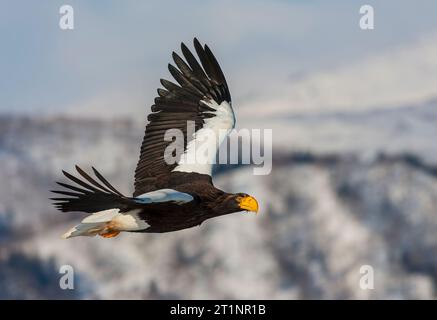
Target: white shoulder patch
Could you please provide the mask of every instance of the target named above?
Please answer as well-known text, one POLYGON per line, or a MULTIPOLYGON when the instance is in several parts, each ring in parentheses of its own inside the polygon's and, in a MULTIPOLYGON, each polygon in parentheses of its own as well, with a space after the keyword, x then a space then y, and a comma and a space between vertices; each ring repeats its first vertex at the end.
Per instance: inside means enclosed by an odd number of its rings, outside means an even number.
POLYGON ((189 194, 177 191, 173 189, 160 189, 153 191, 149 192, 136 197, 134 200, 139 203, 146 203, 144 204, 150 203, 169 202, 171 201, 179 203, 186 203, 192 201, 194 198, 189 194))
POLYGON ((221 144, 229 133, 235 126, 235 116, 232 107, 227 101, 223 101, 219 106, 214 100, 206 102, 207 101, 202 101, 207 105, 216 110, 212 112, 215 116, 204 120, 205 124, 202 128, 195 132, 194 137, 188 144, 184 153, 182 154, 177 166, 172 171, 187 172, 193 172, 211 175, 213 165, 216 159, 217 152, 221 144))

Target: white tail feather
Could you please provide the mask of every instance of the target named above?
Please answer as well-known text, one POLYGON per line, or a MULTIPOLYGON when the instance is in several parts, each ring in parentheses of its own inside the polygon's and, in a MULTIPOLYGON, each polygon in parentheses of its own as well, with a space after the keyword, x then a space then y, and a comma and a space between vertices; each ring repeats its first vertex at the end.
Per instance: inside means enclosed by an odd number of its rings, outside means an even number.
POLYGON ((118 209, 110 209, 108 210, 101 211, 99 212, 91 214, 93 215, 88 216, 82 220, 82 223, 91 223, 104 222, 108 222, 110 221, 118 215, 120 214, 118 209))
POLYGON ((81 223, 72 228, 62 236, 65 239, 78 236, 93 236, 107 232, 108 229, 115 231, 134 231, 146 229, 151 226, 143 220, 139 219, 138 214, 139 210, 138 209, 123 213, 119 213, 119 209, 110 209, 95 213, 83 219, 81 223))
POLYGON ((94 236, 96 235, 103 230, 106 224, 107 223, 81 223, 72 228, 63 235, 62 234, 62 238, 67 239, 72 237, 81 236, 94 236))

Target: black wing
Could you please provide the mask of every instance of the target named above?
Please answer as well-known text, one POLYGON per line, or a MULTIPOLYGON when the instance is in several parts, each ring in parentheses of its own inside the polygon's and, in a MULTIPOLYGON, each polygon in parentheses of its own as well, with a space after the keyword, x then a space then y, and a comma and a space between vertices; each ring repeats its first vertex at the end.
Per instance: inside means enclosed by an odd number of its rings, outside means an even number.
POLYGON ((123 211, 127 211, 138 206, 132 199, 124 196, 117 190, 94 168, 93 169, 95 175, 99 181, 97 181, 76 165, 76 170, 86 181, 82 180, 64 171, 62 171, 66 177, 78 185, 78 186, 71 185, 59 182, 56 183, 70 190, 63 191, 53 190, 51 192, 69 197, 51 198, 54 202, 54 206, 59 210, 64 212, 77 211, 91 213, 93 213, 109 209, 117 208, 123 211))
POLYGON ((158 89, 159 97, 155 98, 155 103, 151 108, 152 112, 148 117, 149 122, 146 127, 145 133, 140 152, 140 158, 135 171, 135 189, 134 196, 158 189, 167 187, 171 172, 177 164, 168 165, 164 160, 164 151, 170 142, 164 140, 165 132, 169 129, 180 129, 184 135, 184 151, 187 144, 194 137, 187 137, 187 121, 194 121, 196 131, 200 129, 204 124, 205 119, 215 116, 211 111, 215 111, 202 102, 213 100, 220 105, 224 100, 230 104, 231 98, 225 77, 215 57, 207 45, 203 47, 195 37, 194 46, 200 61, 200 64, 187 47, 182 43, 181 48, 185 61, 173 51, 173 58, 177 68, 170 64, 168 65, 169 71, 178 84, 162 79, 161 83, 165 89, 158 89))

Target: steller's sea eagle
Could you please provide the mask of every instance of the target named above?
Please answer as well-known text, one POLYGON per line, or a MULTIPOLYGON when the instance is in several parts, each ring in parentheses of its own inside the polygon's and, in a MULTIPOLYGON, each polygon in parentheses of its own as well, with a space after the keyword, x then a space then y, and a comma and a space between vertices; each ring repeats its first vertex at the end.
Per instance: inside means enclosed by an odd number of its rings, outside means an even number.
POLYGON ((234 127, 235 119, 228 87, 223 73, 216 59, 207 45, 202 46, 195 37, 194 45, 199 61, 182 42, 181 48, 185 61, 173 51, 173 59, 177 68, 169 63, 168 68, 178 85, 167 80, 161 79, 162 88, 158 89, 158 95, 149 115, 141 148, 140 156, 135 172, 134 193, 132 197, 125 196, 116 189, 93 167, 94 178, 77 166, 76 169, 81 179, 62 170, 64 175, 77 185, 56 182, 69 190, 51 191, 68 197, 52 198, 55 207, 64 212, 76 211, 92 213, 63 235, 64 238, 99 235, 106 238, 117 236, 121 231, 155 233, 170 232, 197 226, 207 219, 240 211, 258 211, 258 204, 255 198, 244 193, 230 194, 214 187, 211 176, 212 161, 198 161, 194 153, 196 144, 205 143, 213 145, 214 151, 207 160, 215 157, 220 144, 234 127), (182 151, 173 163, 166 161, 164 154, 171 141, 164 136, 169 129, 179 129, 184 135, 182 151), (187 122, 192 122, 194 129, 191 133, 187 128, 187 122))

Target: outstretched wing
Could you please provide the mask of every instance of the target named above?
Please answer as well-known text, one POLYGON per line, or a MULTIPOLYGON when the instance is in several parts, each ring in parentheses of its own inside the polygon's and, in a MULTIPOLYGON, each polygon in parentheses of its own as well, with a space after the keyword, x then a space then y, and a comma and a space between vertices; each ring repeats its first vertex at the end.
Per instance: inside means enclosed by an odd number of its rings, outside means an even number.
POLYGON ((117 190, 94 168, 92 168, 99 182, 90 176, 76 165, 76 171, 86 180, 84 181, 64 171, 62 171, 65 176, 76 184, 77 186, 58 182, 56 183, 70 190, 52 190, 51 192, 69 197, 64 197, 50 198, 55 201, 54 206, 59 210, 64 212, 77 211, 91 213, 99 212, 104 210, 117 208, 121 211, 126 211, 137 205, 133 199, 123 195, 117 190))
POLYGON ((171 203, 181 205, 195 200, 190 194, 181 192, 171 189, 161 189, 146 193, 134 198, 124 196, 116 189, 94 168, 92 168, 97 179, 93 178, 79 167, 75 166, 82 179, 80 179, 67 172, 62 171, 66 177, 77 185, 72 185, 59 182, 56 183, 69 190, 52 190, 51 192, 68 197, 62 197, 50 198, 54 201, 54 206, 61 211, 66 212, 75 211, 91 213, 99 212, 111 209, 120 209, 116 212, 127 212, 132 209, 141 208, 146 209, 151 206, 161 203, 171 203))
POLYGON ((162 79, 161 83, 165 89, 158 89, 159 97, 155 98, 155 103, 151 108, 152 112, 148 117, 149 122, 146 126, 145 135, 142 143, 139 161, 135 173, 135 189, 134 196, 161 188, 169 187, 168 182, 172 172, 192 172, 211 175, 212 163, 215 159, 217 149, 222 141, 235 125, 235 117, 231 105, 231 99, 226 80, 218 63, 208 46, 202 46, 197 39, 194 39, 194 46, 200 63, 182 42, 181 48, 185 61, 173 51, 173 58, 177 67, 169 64, 169 71, 178 84, 162 79), (183 136, 183 142, 166 139, 165 135, 168 129, 177 129, 183 136), (202 145, 209 152, 197 153, 202 145), (165 158, 165 153, 171 156, 165 158), (172 143, 172 148, 167 148, 172 143))

